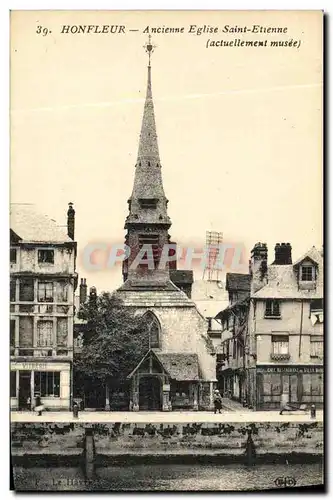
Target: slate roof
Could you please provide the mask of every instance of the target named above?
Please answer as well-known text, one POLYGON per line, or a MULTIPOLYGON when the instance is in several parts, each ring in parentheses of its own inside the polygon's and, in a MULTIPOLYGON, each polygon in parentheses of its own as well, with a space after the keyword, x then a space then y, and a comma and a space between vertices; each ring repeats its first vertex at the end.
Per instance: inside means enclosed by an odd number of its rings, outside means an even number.
POLYGON ((199 363, 197 354, 179 353, 161 353, 155 351, 155 355, 159 360, 172 379, 179 381, 192 381, 199 380, 199 363))
POLYGON ((27 242, 33 242, 58 243, 71 242, 73 241, 67 234, 66 228, 61 228, 54 220, 43 214, 37 211, 34 205, 26 204, 11 204, 10 209, 10 229, 18 236, 20 240, 27 242))
POLYGON ((265 299, 269 298, 274 299, 290 299, 294 298, 305 299, 323 298, 323 258, 319 251, 313 246, 309 251, 300 258, 295 264, 287 265, 268 265, 267 276, 268 283, 253 295, 253 298, 260 298, 265 299), (311 290, 299 289, 295 267, 307 258, 308 257, 315 261, 318 265, 318 275, 315 289, 311 290))
POLYGON ((249 303, 250 297, 243 299, 235 302, 219 312, 215 317, 215 319, 219 319, 221 318, 238 307, 241 306, 247 306, 249 303))
POLYGON ((235 291, 246 291, 250 292, 251 286, 251 277, 249 274, 235 273, 227 273, 226 276, 226 288, 229 292, 230 290, 235 291))
POLYGON ((151 348, 141 360, 134 370, 127 376, 129 380, 140 367, 151 355, 155 356, 158 361, 167 373, 173 380, 180 381, 192 381, 199 380, 199 366, 198 355, 194 353, 182 353, 160 352, 151 348))
POLYGON ((193 271, 189 270, 180 270, 172 269, 168 272, 170 273, 170 278, 172 282, 182 283, 186 284, 191 283, 192 285, 193 281, 193 271))

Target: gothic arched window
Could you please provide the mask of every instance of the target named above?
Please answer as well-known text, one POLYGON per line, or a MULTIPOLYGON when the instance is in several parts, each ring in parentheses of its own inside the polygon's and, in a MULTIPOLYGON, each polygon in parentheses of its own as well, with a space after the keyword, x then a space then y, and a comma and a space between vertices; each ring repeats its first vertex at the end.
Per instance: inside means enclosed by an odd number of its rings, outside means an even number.
POLYGON ((150 311, 148 311, 144 316, 144 320, 146 325, 147 325, 149 340, 149 344, 150 348, 159 348, 160 346, 160 324, 155 314, 150 311))

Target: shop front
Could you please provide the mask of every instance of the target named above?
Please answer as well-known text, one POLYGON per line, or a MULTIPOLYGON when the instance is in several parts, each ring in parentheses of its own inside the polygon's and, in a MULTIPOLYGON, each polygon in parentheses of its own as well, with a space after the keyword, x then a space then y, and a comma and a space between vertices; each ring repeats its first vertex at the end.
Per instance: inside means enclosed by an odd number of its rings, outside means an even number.
POLYGON ((283 393, 288 395, 289 402, 295 404, 306 404, 310 405, 314 403, 320 409, 323 405, 324 386, 323 383, 323 366, 308 365, 278 366, 257 366, 256 373, 256 410, 276 410, 280 408, 281 398, 283 393))
POLYGON ((35 361, 27 362, 23 361, 11 362, 10 383, 10 401, 12 410, 27 411, 32 411, 35 405, 35 398, 39 394, 46 410, 69 410, 70 406, 71 387, 70 374, 70 363, 52 362, 39 362, 35 361))

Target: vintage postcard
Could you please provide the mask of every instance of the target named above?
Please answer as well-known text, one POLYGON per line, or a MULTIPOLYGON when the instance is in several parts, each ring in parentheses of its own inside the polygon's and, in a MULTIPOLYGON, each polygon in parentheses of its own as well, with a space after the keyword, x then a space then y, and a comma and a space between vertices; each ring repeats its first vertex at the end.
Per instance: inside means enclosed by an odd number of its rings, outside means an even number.
POLYGON ((73 11, 12 11, 10 50, 11 96, 10 277, 10 365, 11 453, 16 491, 253 491, 324 487, 324 339, 323 272, 323 11, 73 11))

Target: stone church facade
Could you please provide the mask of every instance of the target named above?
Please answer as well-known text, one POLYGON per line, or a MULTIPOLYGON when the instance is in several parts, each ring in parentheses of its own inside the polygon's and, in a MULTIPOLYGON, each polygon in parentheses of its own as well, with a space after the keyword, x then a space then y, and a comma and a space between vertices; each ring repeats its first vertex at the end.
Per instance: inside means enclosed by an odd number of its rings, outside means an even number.
POLYGON ((114 293, 127 307, 134 308, 138 315, 147 315, 150 344, 150 349, 128 377, 130 384, 130 411, 155 410, 170 411, 174 409, 207 410, 213 408, 213 391, 216 381, 216 362, 214 349, 207 334, 208 325, 207 321, 190 298, 192 271, 177 271, 175 261, 161 265, 167 247, 170 256, 176 245, 172 243, 169 233, 171 222, 167 211, 168 201, 164 192, 155 121, 152 93, 150 55, 153 47, 148 43, 146 47, 149 57, 147 89, 132 193, 128 201, 129 213, 125 222, 126 237, 125 242, 131 250, 129 258, 124 262, 123 269, 124 284, 114 293), (185 278, 187 289, 183 286, 185 278))

